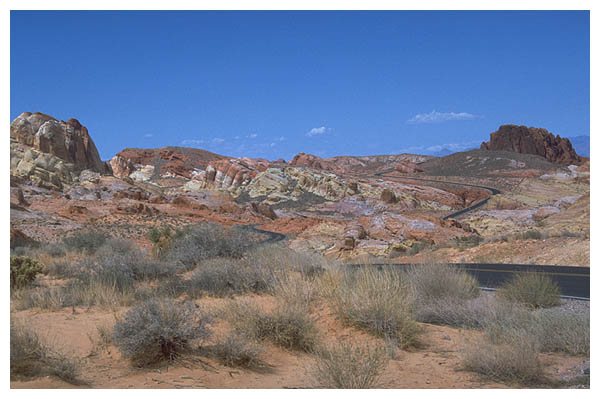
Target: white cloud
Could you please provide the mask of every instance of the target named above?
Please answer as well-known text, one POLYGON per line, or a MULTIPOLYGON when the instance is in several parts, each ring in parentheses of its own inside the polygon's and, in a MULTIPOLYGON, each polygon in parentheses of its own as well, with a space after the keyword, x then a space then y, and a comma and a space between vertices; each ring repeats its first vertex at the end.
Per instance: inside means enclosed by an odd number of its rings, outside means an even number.
POLYGON ((222 138, 214 138, 211 140, 211 144, 214 144, 212 145, 223 143, 225 140, 222 138))
POLYGON ((204 144, 204 140, 196 139, 186 139, 181 142, 181 145, 188 146, 198 146, 202 144, 204 144))
POLYGON ((246 137, 249 138, 253 139, 256 138, 258 135, 256 133, 251 133, 253 134, 250 134, 246 137))
POLYGON ((412 118, 407 121, 408 124, 425 124, 440 123, 448 121, 459 120, 467 120, 480 119, 483 117, 465 112, 438 112, 434 110, 430 113, 418 114, 412 118))
POLYGON ((148 133, 144 135, 144 137, 149 138, 153 137, 153 134, 149 133, 148 133))
POLYGON ((281 136, 276 140, 280 141, 284 141, 285 139, 285 137, 283 136, 281 136))
POLYGON ((328 128, 324 126, 322 126, 320 127, 312 128, 308 133, 307 131, 306 136, 311 137, 324 134, 332 130, 331 128, 328 128))

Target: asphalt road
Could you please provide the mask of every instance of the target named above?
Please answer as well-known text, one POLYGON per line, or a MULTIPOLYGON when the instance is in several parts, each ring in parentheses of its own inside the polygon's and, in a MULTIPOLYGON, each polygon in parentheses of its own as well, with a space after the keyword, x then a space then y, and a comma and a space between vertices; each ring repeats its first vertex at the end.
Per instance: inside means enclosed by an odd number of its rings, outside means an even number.
MULTIPOLYGON (((520 272, 531 273, 542 273, 546 275, 556 282, 560 289, 561 295, 566 296, 589 299, 590 297, 590 269, 586 267, 558 266, 536 265, 500 264, 461 263, 452 265, 461 268, 476 278, 482 288, 496 288, 512 277, 514 273, 520 272)), ((378 267, 389 266, 407 268, 411 266, 410 264, 375 264, 370 266, 378 267)), ((360 267, 366 265, 348 264, 349 267, 360 267)))
POLYGON ((490 196, 470 206, 452 213, 441 218, 444 220, 451 218, 455 218, 465 213, 469 212, 473 210, 481 207, 486 204, 493 195, 501 194, 501 191, 495 188, 477 185, 468 184, 464 183, 452 182, 441 181, 432 179, 428 179, 412 177, 408 177, 391 175, 387 175, 383 174, 388 172, 381 172, 375 176, 383 177, 401 179, 415 180, 419 181, 430 182, 441 184, 445 184, 470 187, 485 190, 489 192, 490 196))
MULTIPOLYGON (((515 272, 533 272, 544 273, 557 283, 563 296, 585 299, 590 299, 590 269, 585 267, 561 266, 533 265, 503 264, 463 263, 453 265, 460 267, 475 277, 479 281, 481 288, 496 288, 509 279, 515 272)), ((445 216, 442 219, 453 218, 483 206, 493 195, 501 194, 500 190, 490 187, 462 183, 441 181, 430 179, 386 175, 382 172, 376 176, 392 178, 415 180, 436 183, 464 186, 486 190, 490 192, 490 196, 475 204, 445 216)), ((253 231, 268 236, 260 245, 278 242, 286 239, 286 235, 259 229, 255 225, 245 226, 253 231)), ((408 267, 410 264, 387 264, 384 266, 408 267)), ((347 264, 351 267, 363 266, 354 264, 347 264)), ((376 263, 374 266, 383 266, 376 263)))

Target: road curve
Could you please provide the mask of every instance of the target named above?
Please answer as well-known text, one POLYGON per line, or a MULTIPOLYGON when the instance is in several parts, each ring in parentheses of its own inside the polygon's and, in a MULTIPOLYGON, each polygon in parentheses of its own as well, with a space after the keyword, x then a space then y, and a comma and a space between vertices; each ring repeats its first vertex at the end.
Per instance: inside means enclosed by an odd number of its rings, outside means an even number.
MULTIPOLYGON (((590 269, 583 267, 539 265, 505 264, 461 263, 452 265, 461 268, 478 279, 482 288, 493 289, 499 286, 517 272, 533 273, 531 272, 544 273, 557 283, 563 296, 579 299, 590 300, 590 269)), ((385 175, 388 171, 376 174, 375 176, 392 178, 413 180, 470 187, 486 190, 490 193, 489 197, 475 204, 445 216, 441 219, 453 218, 483 206, 492 196, 502 193, 498 189, 489 187, 464 183, 441 181, 430 179, 389 175, 385 175)), ((285 234, 259 229, 256 224, 240 226, 256 233, 262 234, 268 237, 258 245, 280 242, 288 238, 285 234)), ((412 264, 373 264, 369 266, 381 267, 386 266, 407 267, 412 264)), ((364 266, 366 265, 346 264, 346 266, 353 267, 364 266)))
POLYGON ((383 177, 401 179, 415 180, 419 181, 430 182, 441 184, 445 184, 470 187, 485 190, 489 192, 490 196, 470 206, 457 211, 443 217, 442 216, 442 220, 445 220, 449 218, 455 218, 473 210, 481 207, 486 204, 493 195, 501 194, 501 191, 495 188, 471 184, 437 180, 412 177, 389 175, 383 174, 390 172, 388 171, 378 173, 374 176, 383 177))

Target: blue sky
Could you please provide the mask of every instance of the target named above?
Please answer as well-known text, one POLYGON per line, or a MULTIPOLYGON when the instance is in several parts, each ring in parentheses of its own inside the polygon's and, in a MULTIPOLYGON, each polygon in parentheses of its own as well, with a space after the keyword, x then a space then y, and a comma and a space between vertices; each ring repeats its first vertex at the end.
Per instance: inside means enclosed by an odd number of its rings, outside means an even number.
POLYGON ((75 117, 88 128, 104 160, 126 147, 150 148, 171 145, 196 147, 226 155, 289 159, 300 151, 324 156, 385 154, 406 152, 427 153, 445 148, 460 149, 478 145, 502 124, 521 124, 545 128, 566 137, 589 134, 589 15, 588 11, 480 12, 110 12, 55 12, 11 11, 11 120, 23 111, 40 111, 64 120, 75 117))

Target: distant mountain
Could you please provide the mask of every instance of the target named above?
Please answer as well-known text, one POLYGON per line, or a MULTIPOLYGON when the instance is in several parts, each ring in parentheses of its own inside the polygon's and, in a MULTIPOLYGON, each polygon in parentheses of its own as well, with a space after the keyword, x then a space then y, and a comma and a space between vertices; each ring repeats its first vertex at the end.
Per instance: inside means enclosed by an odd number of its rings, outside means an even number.
POLYGON ((584 135, 580 135, 582 136, 567 137, 570 141, 577 154, 586 157, 590 157, 590 136, 584 135))
POLYGON ((431 155, 438 157, 443 157, 454 153, 458 151, 453 151, 446 148, 443 149, 437 152, 432 153, 431 155))

